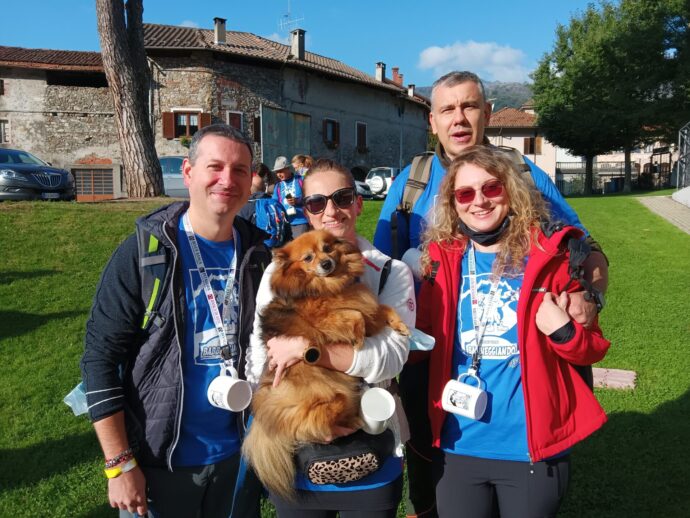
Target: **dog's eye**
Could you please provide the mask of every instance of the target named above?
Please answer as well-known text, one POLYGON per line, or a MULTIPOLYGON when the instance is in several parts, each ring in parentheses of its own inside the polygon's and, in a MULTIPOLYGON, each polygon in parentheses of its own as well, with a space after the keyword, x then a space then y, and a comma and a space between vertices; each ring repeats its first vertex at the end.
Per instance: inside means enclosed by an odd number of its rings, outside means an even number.
POLYGON ((331 253, 333 249, 331 245, 329 244, 325 244, 323 247, 323 252, 329 254, 327 253, 331 253))
POLYGON ((309 263, 313 260, 314 256, 312 254, 308 254, 304 256, 303 259, 304 262, 309 263))

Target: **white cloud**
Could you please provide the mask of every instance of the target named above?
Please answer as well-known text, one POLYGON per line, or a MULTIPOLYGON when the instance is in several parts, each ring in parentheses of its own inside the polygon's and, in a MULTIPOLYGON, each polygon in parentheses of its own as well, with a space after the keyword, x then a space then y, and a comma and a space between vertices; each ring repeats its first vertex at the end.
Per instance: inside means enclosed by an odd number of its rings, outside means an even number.
POLYGON ((264 35, 265 38, 285 45, 289 44, 289 37, 288 35, 282 36, 281 35, 277 33, 273 33, 273 34, 265 36, 264 35))
POLYGON ((467 70, 476 73, 484 80, 511 82, 520 82, 527 81, 530 70, 525 64, 526 56, 523 51, 507 46, 502 46, 494 42, 476 42, 471 40, 466 42, 458 42, 444 47, 434 46, 424 49, 420 54, 418 67, 425 70, 432 69, 436 77, 454 70, 467 70))
POLYGON ((193 28, 198 28, 200 27, 199 24, 193 21, 189 20, 185 20, 179 24, 179 26, 193 28))

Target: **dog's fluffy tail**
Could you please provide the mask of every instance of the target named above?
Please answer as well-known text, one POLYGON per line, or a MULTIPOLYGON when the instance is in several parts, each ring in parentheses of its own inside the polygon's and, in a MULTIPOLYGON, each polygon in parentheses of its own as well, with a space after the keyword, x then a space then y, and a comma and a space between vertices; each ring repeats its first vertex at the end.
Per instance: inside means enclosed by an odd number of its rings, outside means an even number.
POLYGON ((264 486, 271 492, 276 494, 285 499, 291 500, 295 497, 294 486, 295 475, 294 454, 294 444, 282 434, 269 435, 256 418, 252 423, 248 434, 243 442, 242 453, 249 463, 264 486))

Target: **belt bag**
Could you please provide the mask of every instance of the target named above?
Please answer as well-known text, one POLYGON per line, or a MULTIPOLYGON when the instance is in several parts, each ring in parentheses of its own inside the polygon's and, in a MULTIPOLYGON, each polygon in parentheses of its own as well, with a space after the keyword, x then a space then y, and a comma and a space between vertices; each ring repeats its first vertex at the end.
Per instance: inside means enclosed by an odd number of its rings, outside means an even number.
POLYGON ((359 480, 378 470, 383 464, 386 458, 392 454, 395 446, 395 438, 393 432, 387 428, 383 433, 376 435, 371 435, 361 430, 347 436, 341 437, 328 444, 309 443, 298 448, 296 452, 296 460, 297 468, 315 485, 345 483, 359 480))

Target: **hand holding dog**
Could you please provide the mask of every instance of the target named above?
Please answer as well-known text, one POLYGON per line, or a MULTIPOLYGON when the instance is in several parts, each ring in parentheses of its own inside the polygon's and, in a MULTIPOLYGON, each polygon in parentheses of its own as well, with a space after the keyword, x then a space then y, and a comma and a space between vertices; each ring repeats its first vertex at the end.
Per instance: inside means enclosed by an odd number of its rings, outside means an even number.
POLYGON ((556 298, 553 293, 547 291, 544 295, 543 300, 536 314, 536 324, 540 331, 548 336, 569 322, 570 318, 567 312, 569 297, 567 293, 563 292, 556 298))
POLYGON ((273 383, 273 387, 277 387, 282 379, 286 371, 292 366, 302 360, 303 352, 308 344, 307 340, 302 337, 279 336, 269 339, 266 344, 269 369, 271 371, 275 370, 275 375, 273 383))

